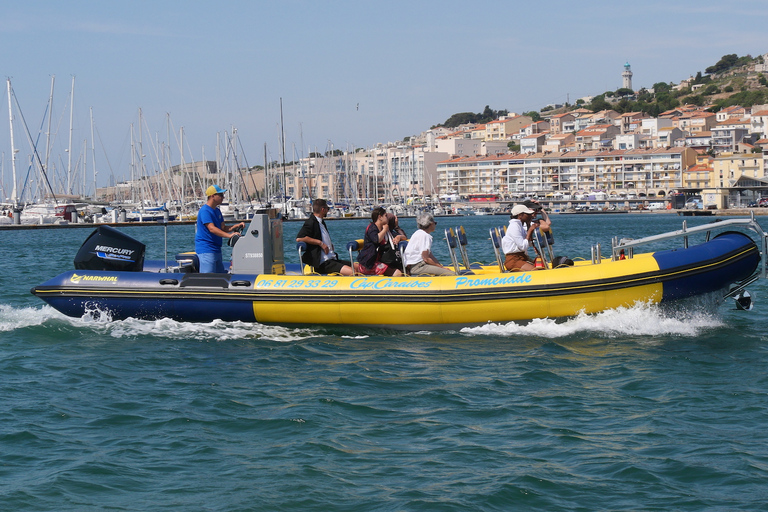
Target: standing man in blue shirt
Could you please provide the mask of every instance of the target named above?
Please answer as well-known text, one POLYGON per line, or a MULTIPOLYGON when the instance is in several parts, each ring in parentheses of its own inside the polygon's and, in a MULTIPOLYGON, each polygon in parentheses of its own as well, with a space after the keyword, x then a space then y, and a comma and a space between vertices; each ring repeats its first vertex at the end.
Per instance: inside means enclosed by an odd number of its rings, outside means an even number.
POLYGON ((223 203, 225 190, 216 185, 211 185, 206 191, 207 201, 198 212, 197 218, 195 240, 195 251, 199 257, 200 273, 225 273, 222 256, 222 238, 232 238, 235 234, 235 230, 245 228, 243 221, 228 228, 224 223, 223 215, 218 207, 223 203))

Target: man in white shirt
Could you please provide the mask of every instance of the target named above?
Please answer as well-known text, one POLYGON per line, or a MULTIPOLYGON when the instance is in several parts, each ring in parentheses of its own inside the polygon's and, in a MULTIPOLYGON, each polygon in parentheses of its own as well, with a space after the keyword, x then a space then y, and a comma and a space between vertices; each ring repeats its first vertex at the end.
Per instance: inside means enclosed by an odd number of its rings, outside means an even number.
POLYGON ((505 254, 505 268, 510 271, 522 271, 535 270, 535 267, 527 253, 536 225, 531 222, 535 213, 533 210, 524 205, 518 204, 513 207, 511 214, 511 219, 507 228, 505 236, 502 239, 502 249, 505 254))
POLYGON ((437 260, 431 250, 432 241, 433 241, 431 234, 436 228, 436 222, 431 214, 421 212, 417 215, 416 220, 418 229, 409 240, 403 255, 404 262, 409 275, 417 276, 422 275, 455 275, 454 272, 442 266, 437 260))

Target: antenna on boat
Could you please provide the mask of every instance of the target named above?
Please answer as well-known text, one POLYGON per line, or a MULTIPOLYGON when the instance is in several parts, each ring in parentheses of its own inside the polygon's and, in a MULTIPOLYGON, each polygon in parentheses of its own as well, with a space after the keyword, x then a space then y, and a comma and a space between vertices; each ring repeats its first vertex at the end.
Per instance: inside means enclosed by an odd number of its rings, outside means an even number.
POLYGON ((163 219, 157 222, 162 224, 164 228, 164 271, 166 272, 168 271, 167 244, 167 231, 168 221, 167 212, 165 212, 163 219))
POLYGON ((282 185, 283 199, 283 205, 282 212, 284 215, 287 211, 287 191, 285 153, 285 136, 283 119, 283 115, 282 98, 280 98, 280 108, 281 126, 282 160, 283 181, 282 185))

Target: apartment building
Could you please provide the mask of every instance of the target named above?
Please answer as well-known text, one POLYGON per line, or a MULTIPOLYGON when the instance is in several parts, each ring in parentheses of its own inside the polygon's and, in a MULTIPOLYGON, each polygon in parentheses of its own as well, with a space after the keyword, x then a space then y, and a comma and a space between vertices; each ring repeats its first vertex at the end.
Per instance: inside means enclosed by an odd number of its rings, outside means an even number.
MULTIPOLYGON (((437 163, 450 157, 449 153, 433 151, 426 151, 424 146, 390 145, 382 145, 374 149, 351 152, 342 155, 305 158, 300 160, 296 165, 288 167, 285 172, 286 190, 288 196, 297 197, 322 197, 337 202, 345 202, 353 198, 367 199, 381 201, 400 201, 412 197, 421 197, 437 193, 437 180, 436 171, 437 163)), ((276 176, 278 181, 283 179, 282 169, 277 171, 276 176)), ((474 143, 470 139, 456 139, 474 143)))
POLYGON ((500 192, 512 197, 522 197, 530 195, 545 196, 552 193, 575 193, 581 191, 613 191, 619 194, 651 194, 663 196, 682 187, 683 179, 683 170, 696 164, 696 152, 689 148, 659 148, 647 150, 591 150, 547 153, 543 152, 533 154, 499 155, 492 157, 456 158, 437 163, 437 182, 441 194, 460 194, 500 192))
POLYGON ((525 125, 530 125, 533 121, 530 116, 513 115, 509 116, 503 116, 496 120, 486 123, 485 128, 485 141, 509 141, 514 133, 518 133, 525 125))
POLYGON ((673 119, 673 125, 683 131, 693 134, 705 131, 710 131, 717 124, 716 115, 710 112, 696 111, 681 114, 673 119))
POLYGON ((705 155, 697 158, 696 164, 688 168, 683 170, 683 176, 682 189, 692 191, 699 192, 704 189, 710 187, 714 173, 713 162, 715 158, 705 155))
POLYGON ((719 152, 735 152, 739 143, 743 141, 749 135, 751 124, 749 120, 740 119, 742 120, 727 120, 714 126, 711 131, 712 135, 712 147, 719 152))
POLYGON ((576 133, 575 146, 577 150, 600 150, 612 147, 613 139, 620 133, 620 128, 615 125, 608 124, 602 125, 594 125, 584 129, 576 133))
POLYGON ((717 123, 721 123, 730 120, 737 120, 749 117, 750 113, 750 109, 735 105, 737 106, 729 106, 722 109, 715 114, 717 123))
POLYGON ((649 116, 642 112, 633 112, 620 115, 617 121, 621 133, 624 134, 634 132, 642 123, 643 119, 649 118, 649 116))
POLYGON ((747 153, 745 154, 735 153, 733 154, 723 154, 714 158, 712 162, 713 170, 712 178, 709 185, 712 188, 731 188, 736 186, 738 181, 742 178, 752 179, 752 180, 765 178, 763 167, 763 161, 762 154, 756 153, 747 153))
POLYGON ((563 113, 565 114, 560 114, 549 117, 548 120, 550 124, 550 132, 553 134, 557 134, 564 133, 564 124, 573 123, 576 117, 569 113, 563 113))
POLYGON ((750 129, 751 133, 760 134, 760 138, 768 138, 768 110, 760 110, 752 114, 750 118, 750 129))

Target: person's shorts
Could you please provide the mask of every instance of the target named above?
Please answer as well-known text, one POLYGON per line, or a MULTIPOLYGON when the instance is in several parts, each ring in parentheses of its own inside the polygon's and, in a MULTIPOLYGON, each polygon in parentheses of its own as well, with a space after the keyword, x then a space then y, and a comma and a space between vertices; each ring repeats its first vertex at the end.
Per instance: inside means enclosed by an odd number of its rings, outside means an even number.
POLYGON ((527 253, 523 252, 519 252, 515 253, 510 253, 505 255, 505 268, 508 270, 520 270, 523 263, 532 263, 527 253))
POLYGON ((322 263, 315 269, 318 273, 323 274, 328 274, 341 273, 342 268, 345 266, 352 266, 350 262, 342 260, 332 259, 326 261, 322 263))
POLYGON ((225 273, 226 271, 224 267, 222 253, 197 253, 200 267, 199 272, 202 273, 225 273))

